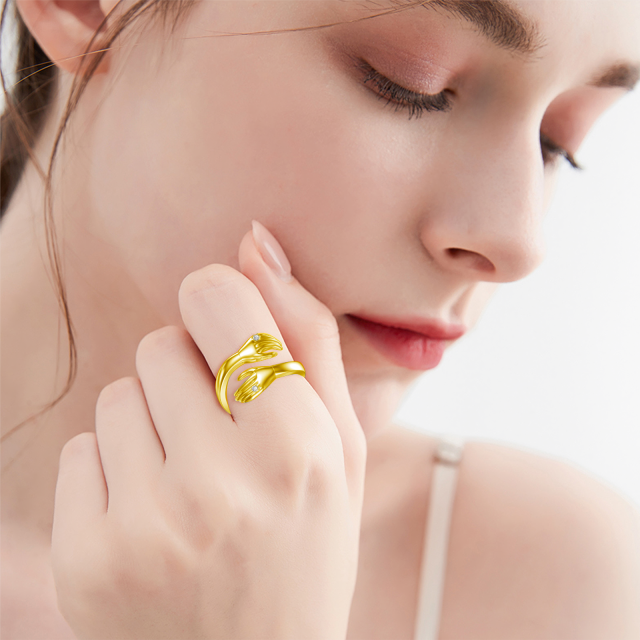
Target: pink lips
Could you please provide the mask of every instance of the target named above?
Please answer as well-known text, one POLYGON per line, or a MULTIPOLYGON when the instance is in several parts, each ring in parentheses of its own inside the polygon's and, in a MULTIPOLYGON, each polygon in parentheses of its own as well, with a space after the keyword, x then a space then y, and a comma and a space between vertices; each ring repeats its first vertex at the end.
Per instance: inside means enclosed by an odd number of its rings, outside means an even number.
POLYGON ((408 369, 423 370, 432 369, 438 365, 449 342, 461 337, 465 332, 465 328, 461 325, 448 325, 439 321, 434 320, 410 322, 388 318, 361 317, 348 315, 350 319, 364 334, 376 349, 397 365, 408 369))

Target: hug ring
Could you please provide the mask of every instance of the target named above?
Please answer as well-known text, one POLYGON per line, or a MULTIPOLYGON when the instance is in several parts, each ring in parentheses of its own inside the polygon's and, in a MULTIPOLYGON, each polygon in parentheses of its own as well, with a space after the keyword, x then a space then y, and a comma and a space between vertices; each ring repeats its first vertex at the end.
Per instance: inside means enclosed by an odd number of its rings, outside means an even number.
MULTIPOLYGON (((282 343, 272 335, 264 333, 252 335, 240 349, 224 361, 216 376, 216 395, 223 409, 231 414, 227 399, 227 386, 233 372, 244 364, 262 361, 277 356, 276 350, 282 350, 282 343)), ((254 399, 258 396, 279 377, 295 374, 305 376, 305 367, 299 362, 293 361, 267 366, 260 366, 247 369, 238 376, 238 380, 246 378, 245 382, 234 392, 235 401, 246 403, 254 399)))

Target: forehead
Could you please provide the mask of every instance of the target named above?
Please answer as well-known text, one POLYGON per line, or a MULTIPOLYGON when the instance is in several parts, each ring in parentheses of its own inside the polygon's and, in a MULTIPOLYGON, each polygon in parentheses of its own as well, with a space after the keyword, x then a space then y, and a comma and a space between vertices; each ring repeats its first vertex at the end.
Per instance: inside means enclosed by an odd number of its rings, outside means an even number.
POLYGON ((511 0, 511 6, 528 17, 539 35, 541 46, 539 55, 564 69, 566 75, 585 83, 600 86, 618 86, 629 89, 634 87, 640 74, 640 3, 636 0, 511 0))
MULTIPOLYGON (((572 78, 600 86, 632 87, 640 74, 640 0, 389 0, 393 6, 407 8, 422 7, 428 11, 446 15, 464 29, 474 30, 483 36, 487 43, 527 60, 542 62, 541 69, 552 67, 557 70, 563 67, 572 78)), ((375 0, 364 0, 379 5, 375 0)))
POLYGON ((618 51, 637 57, 640 52, 640 3, 636 0, 510 0, 508 4, 535 22, 543 37, 551 38, 555 41, 565 41, 596 48, 603 51, 618 51))

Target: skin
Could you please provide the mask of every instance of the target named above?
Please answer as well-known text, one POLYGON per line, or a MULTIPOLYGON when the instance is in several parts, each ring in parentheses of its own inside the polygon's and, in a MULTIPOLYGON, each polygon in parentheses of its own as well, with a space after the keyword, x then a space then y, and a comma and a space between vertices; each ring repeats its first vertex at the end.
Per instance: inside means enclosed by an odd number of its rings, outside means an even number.
MULTIPOLYGON (((513 3, 537 22, 546 44, 532 60, 500 49, 465 23, 421 8, 328 29, 275 36, 204 38, 211 30, 244 32, 346 21, 381 10, 358 3, 251 3, 199 3, 173 41, 149 28, 107 55, 74 114, 56 162, 54 214, 64 252, 65 281, 80 352, 78 379, 66 399, 7 439, 3 447, 3 638, 68 638, 74 634, 56 607, 50 543, 62 611, 78 634, 93 638, 107 625, 117 637, 155 637, 159 621, 176 636, 277 637, 284 628, 294 637, 411 638, 433 451, 432 440, 391 425, 397 404, 420 372, 401 368, 378 353, 348 320, 346 313, 431 317, 472 327, 497 284, 527 276, 544 256, 541 224, 553 188, 554 168, 541 162, 540 129, 573 154, 596 119, 624 90, 585 86, 600 69, 620 59, 640 61, 637 2, 519 2, 513 3), (239 432, 218 404, 198 402, 224 358, 257 330, 271 332, 287 345, 277 362, 297 359, 307 366, 307 377, 287 376, 250 404, 234 406, 239 432), (409 87, 434 94, 458 82, 455 109, 410 120, 379 101, 341 54, 366 50, 373 65, 409 87), (205 553, 207 539, 236 539, 239 558, 250 558, 268 579, 225 628, 228 592, 256 582, 224 554, 205 553), (261 221, 279 241, 291 265, 295 280, 283 283, 264 263, 249 231, 252 218, 261 221), (176 574, 210 604, 211 617, 199 616, 176 596, 176 574), (198 508, 184 516, 189 536, 169 516, 185 490, 198 508), (174 561, 172 580, 153 573, 158 553, 174 561), (145 534, 137 544, 121 525, 133 513, 145 534), (224 512, 225 485, 237 487, 235 512, 224 512), (150 583, 167 605, 158 608, 143 598, 150 583), (86 595, 103 574, 101 608, 86 595), (226 590, 199 578, 224 573, 226 590), (100 571, 105 553, 121 560, 100 571), (239 535, 243 515, 255 525, 239 535), (62 455, 54 528, 54 494, 62 455), (297 526, 282 525, 283 509, 297 526), (149 615, 130 619, 133 607, 149 615), (115 505, 105 521, 106 500, 115 505), (199 522, 197 509, 213 517, 199 522), (296 495, 306 508, 292 508, 296 495)), ((441 638, 638 638, 640 556, 638 516, 620 497, 561 464, 492 445, 467 444, 454 509, 441 638)), ((3 430, 22 421, 62 389, 67 372, 58 366, 59 310, 43 263, 42 184, 30 165, 11 203, 2 227, 3 430)), ((22 0, 17 5, 33 34, 61 70, 61 93, 36 148, 44 166, 78 58, 103 15, 122 10, 107 0, 82 3, 22 0)))

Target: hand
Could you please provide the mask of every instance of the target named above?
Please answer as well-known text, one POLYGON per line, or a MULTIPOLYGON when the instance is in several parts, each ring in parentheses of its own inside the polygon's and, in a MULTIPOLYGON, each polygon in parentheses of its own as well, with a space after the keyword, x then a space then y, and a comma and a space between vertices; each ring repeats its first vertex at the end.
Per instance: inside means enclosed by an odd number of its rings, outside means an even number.
POLYGON ((259 395, 278 378, 294 374, 305 375, 303 366, 298 362, 288 362, 270 366, 253 367, 242 372, 238 377, 239 380, 249 377, 234 394, 234 396, 238 402, 249 402, 259 395))
POLYGON ((238 351, 227 358, 218 371, 216 375, 215 387, 217 396, 221 401, 225 410, 230 414, 226 393, 228 383, 234 371, 244 364, 256 362, 271 358, 277 355, 277 351, 268 351, 272 349, 282 350, 282 346, 281 342, 270 335, 260 333, 250 337, 246 341, 238 351))
POLYGON ((253 400, 267 388, 276 380, 276 374, 273 366, 264 366, 260 367, 253 367, 242 372, 238 377, 238 381, 248 376, 250 377, 235 391, 234 396, 238 402, 248 402, 253 400), (255 386, 255 392, 253 389, 255 386))
POLYGON ((271 336, 263 334, 256 334, 259 338, 257 341, 253 339, 253 336, 249 338, 238 352, 238 358, 248 362, 253 362, 274 357, 278 352, 271 349, 282 350, 282 345, 271 336))
POLYGON ((337 325, 331 312, 296 281, 282 282, 264 262, 249 231, 240 245, 240 271, 216 263, 189 275, 180 286, 179 305, 185 328, 167 327, 151 333, 140 342, 135 359, 139 378, 123 378, 103 388, 96 407, 96 432, 80 434, 66 444, 61 454, 53 523, 52 560, 60 610, 79 638, 152 640, 233 639, 344 639, 356 576, 366 453, 365 439, 351 403, 342 361, 337 325), (231 402, 231 416, 223 410, 216 398, 214 372, 250 335, 265 332, 283 341, 276 357, 282 362, 297 360, 304 364, 307 378, 292 374, 270 386, 267 392, 246 403, 231 402))

